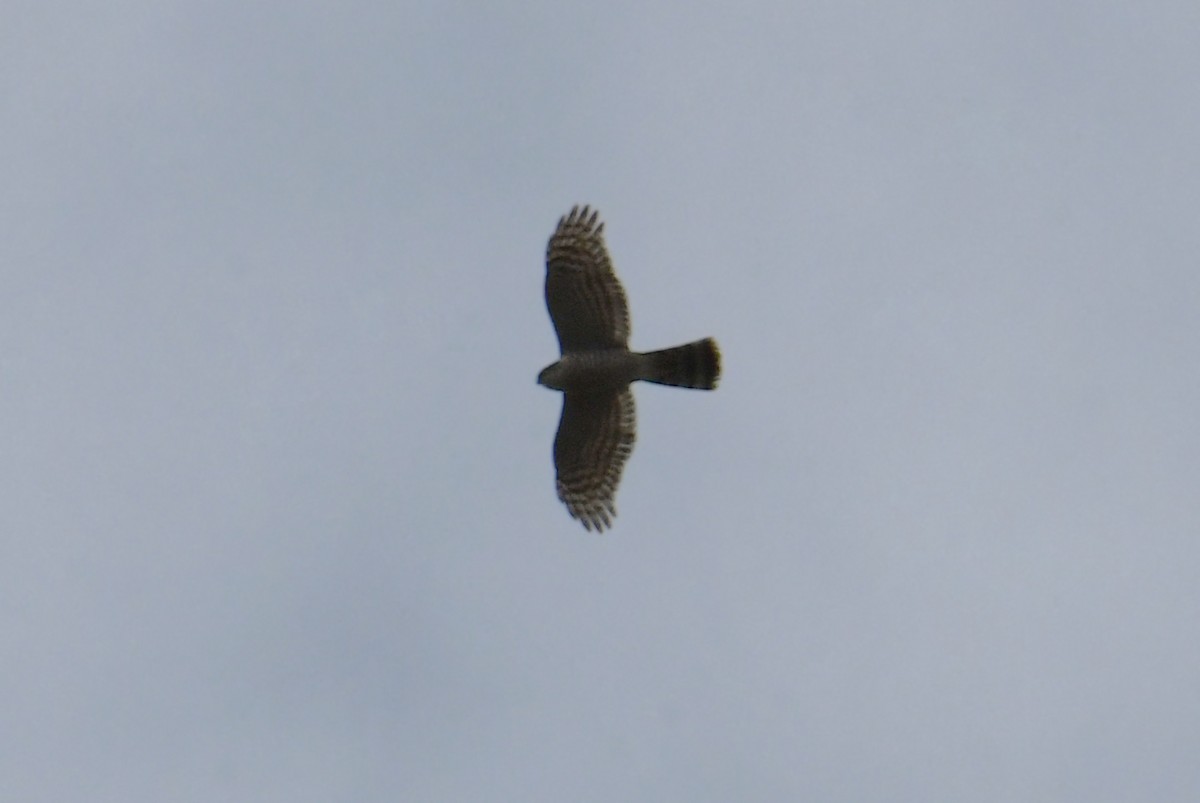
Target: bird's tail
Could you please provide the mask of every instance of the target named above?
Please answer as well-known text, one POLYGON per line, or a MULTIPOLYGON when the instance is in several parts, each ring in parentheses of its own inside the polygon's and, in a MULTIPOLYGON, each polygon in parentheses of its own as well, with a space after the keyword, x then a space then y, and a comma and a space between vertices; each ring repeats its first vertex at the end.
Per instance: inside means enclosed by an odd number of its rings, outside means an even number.
POLYGON ((720 373, 720 352, 714 339, 708 338, 672 348, 641 354, 642 364, 639 378, 651 382, 666 385, 699 389, 714 389, 717 385, 720 373))

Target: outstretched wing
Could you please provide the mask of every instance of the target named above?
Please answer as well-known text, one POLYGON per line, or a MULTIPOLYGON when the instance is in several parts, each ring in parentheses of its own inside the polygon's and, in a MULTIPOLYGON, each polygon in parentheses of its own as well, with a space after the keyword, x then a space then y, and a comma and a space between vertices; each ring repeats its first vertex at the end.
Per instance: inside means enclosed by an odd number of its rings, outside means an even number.
POLYGON ((610 526, 616 514, 614 498, 623 468, 633 449, 636 431, 636 419, 633 395, 629 388, 621 392, 610 394, 579 394, 565 393, 562 414, 554 448, 558 495, 568 509, 571 516, 581 521, 586 529, 601 531, 610 526))
POLYGON ((560 220, 548 243, 545 291, 547 306, 558 336, 561 352, 627 347, 630 328, 628 307, 624 291, 613 270, 603 239, 603 223, 598 221, 598 212, 576 206, 560 220))

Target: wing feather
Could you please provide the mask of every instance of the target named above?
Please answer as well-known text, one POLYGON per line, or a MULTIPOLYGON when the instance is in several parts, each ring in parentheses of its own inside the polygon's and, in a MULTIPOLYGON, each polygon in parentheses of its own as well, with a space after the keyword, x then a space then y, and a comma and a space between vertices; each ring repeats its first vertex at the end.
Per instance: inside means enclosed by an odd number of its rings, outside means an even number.
POLYGON ((590 395, 565 393, 562 414, 554 448, 558 496, 566 506, 571 516, 581 521, 586 529, 601 531, 610 526, 616 514, 615 495, 624 466, 632 452, 636 435, 636 413, 632 391, 627 389, 619 393, 590 395))
POLYGON ((627 347, 630 330, 628 306, 624 291, 613 270, 603 237, 603 224, 588 206, 576 207, 560 220, 547 245, 545 293, 548 310, 558 336, 561 353, 584 350, 627 347))

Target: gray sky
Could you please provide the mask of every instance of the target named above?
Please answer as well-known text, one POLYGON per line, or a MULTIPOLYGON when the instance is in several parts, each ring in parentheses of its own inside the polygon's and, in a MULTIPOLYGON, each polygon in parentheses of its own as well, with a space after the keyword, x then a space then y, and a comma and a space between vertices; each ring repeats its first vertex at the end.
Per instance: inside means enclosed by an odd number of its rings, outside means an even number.
POLYGON ((10 3, 0 35, 0 650, 0 797, 6 800, 1193 801, 1200 797, 1200 225, 1200 11, 1195 3, 914 3, 489 4, 10 3), (558 353, 541 295, 545 238, 574 202, 598 205, 633 310, 633 345, 651 349, 713 334, 726 355, 722 388, 711 394, 639 386, 639 443, 624 477, 614 531, 587 535, 555 499, 549 451, 561 402, 533 379, 558 353))

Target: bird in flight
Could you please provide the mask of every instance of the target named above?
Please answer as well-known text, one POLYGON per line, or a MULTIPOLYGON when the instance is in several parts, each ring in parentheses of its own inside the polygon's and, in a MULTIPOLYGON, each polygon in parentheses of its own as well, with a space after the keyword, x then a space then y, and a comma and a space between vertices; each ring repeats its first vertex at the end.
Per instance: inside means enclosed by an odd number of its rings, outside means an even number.
POLYGON ((720 372, 720 354, 715 340, 708 338, 663 350, 641 353, 629 350, 630 320, 625 293, 613 270, 605 244, 598 212, 576 206, 560 220, 547 245, 545 291, 547 306, 559 340, 561 358, 541 371, 537 383, 563 393, 563 408, 554 447, 558 497, 587 530, 604 531, 616 516, 615 495, 621 474, 635 442, 636 418, 631 383, 638 380, 680 387, 710 390, 716 387, 720 372))

